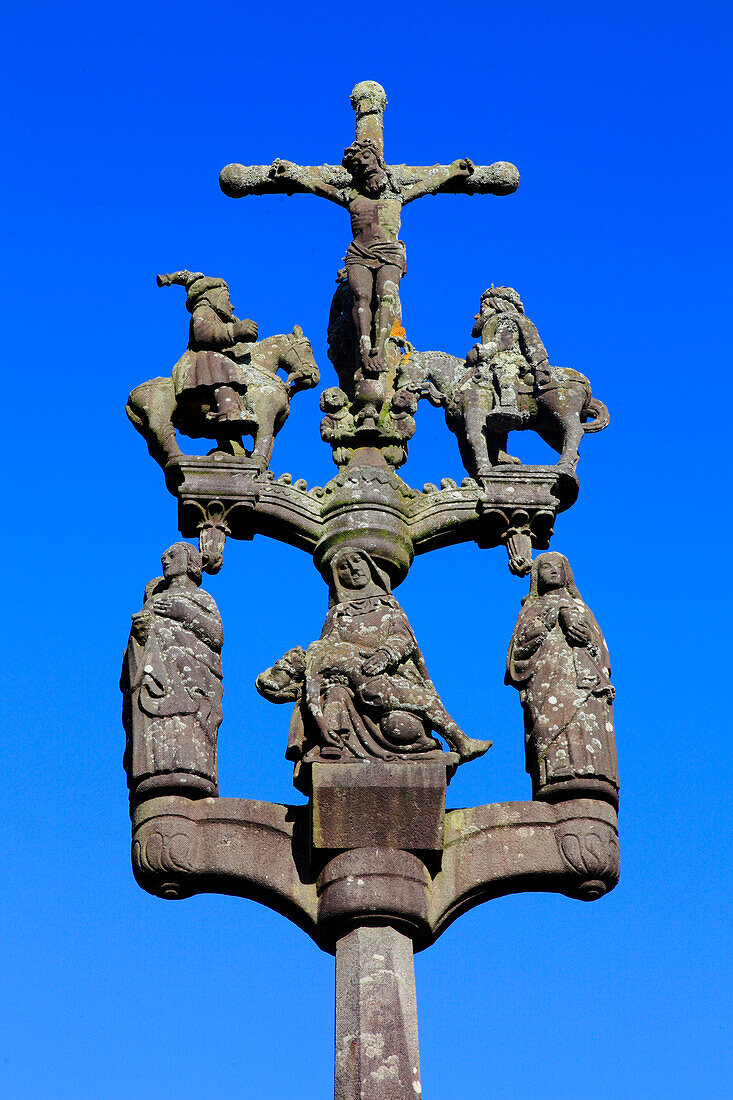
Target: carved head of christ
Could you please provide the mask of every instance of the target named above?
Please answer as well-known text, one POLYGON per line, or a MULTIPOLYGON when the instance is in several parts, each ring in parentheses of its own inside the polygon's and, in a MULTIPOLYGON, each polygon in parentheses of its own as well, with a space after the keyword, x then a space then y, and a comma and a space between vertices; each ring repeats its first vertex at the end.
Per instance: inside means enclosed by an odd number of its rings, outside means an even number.
POLYGON ((345 151, 342 161, 342 165, 349 173, 358 189, 375 194, 381 193, 389 185, 389 178, 385 162, 374 142, 368 139, 354 141, 345 151))

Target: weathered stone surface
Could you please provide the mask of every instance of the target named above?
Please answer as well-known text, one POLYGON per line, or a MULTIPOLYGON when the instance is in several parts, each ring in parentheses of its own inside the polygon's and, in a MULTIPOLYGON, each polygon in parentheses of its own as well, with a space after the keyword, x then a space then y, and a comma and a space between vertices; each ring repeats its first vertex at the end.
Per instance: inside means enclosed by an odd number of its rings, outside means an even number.
POLYGON ((467 737, 443 707, 406 616, 391 593, 389 580, 364 550, 344 546, 334 554, 330 564, 330 608, 320 639, 308 646, 303 662, 293 666, 288 682, 282 683, 282 664, 277 679, 272 668, 257 678, 258 691, 273 702, 288 702, 298 694, 288 752, 297 759, 296 784, 307 790, 302 771, 314 763, 372 759, 408 761, 444 757, 440 743, 429 734, 431 730, 443 737, 463 762, 482 755, 491 744, 467 737))
MULTIPOLYGON (((201 537, 204 526, 222 524, 224 535, 244 541, 259 533, 284 541, 313 555, 316 566, 327 579, 332 554, 346 541, 359 543, 389 574, 394 586, 404 580, 415 555, 473 540, 482 548, 506 545, 512 572, 527 572, 531 549, 547 549, 557 513, 570 506, 577 496, 577 482, 554 467, 524 465, 496 468, 479 484, 468 477, 460 486, 444 478, 440 488, 427 484, 422 492, 413 489, 385 464, 362 464, 366 447, 325 486, 308 490, 301 482, 275 478, 247 459, 219 452, 205 457, 182 456, 169 462, 166 469, 167 484, 179 502, 178 525, 184 537, 201 537), (525 540, 523 549, 514 545, 517 534, 525 540)), ((206 571, 213 571, 207 557, 206 571)))
POLYGON ((490 899, 517 892, 536 891, 556 892, 585 901, 594 900, 613 889, 618 881, 619 865, 617 819, 615 809, 604 801, 589 798, 551 804, 540 802, 509 802, 446 811, 445 845, 441 867, 431 883, 429 922, 434 940, 462 913, 490 899))
POLYGON ((322 427, 324 438, 333 445, 335 462, 342 466, 356 446, 378 446, 387 461, 397 466, 405 461, 407 441, 414 431, 414 402, 405 394, 397 398, 395 383, 401 356, 393 338, 402 333, 399 284, 406 271, 406 249, 399 237, 402 207, 421 197, 440 193, 509 194, 519 185, 517 168, 504 162, 478 168, 467 158, 428 167, 387 166, 383 154, 382 114, 387 102, 383 87, 368 80, 356 86, 350 98, 357 116, 356 139, 344 152, 341 166, 302 166, 278 159, 270 166, 227 165, 220 174, 220 186, 227 196, 308 193, 335 203, 349 210, 353 239, 346 252, 329 320, 329 354, 336 367, 345 401, 330 409, 322 427))
POLYGON ((360 847, 339 853, 327 863, 318 877, 319 909, 319 933, 326 943, 334 944, 348 929, 366 923, 389 923, 411 937, 418 944, 425 945, 431 938, 429 917, 430 875, 422 858, 408 850, 390 848, 360 847))
POLYGON ((410 768, 386 761, 364 761, 348 764, 313 764, 312 769, 312 793, 311 798, 312 842, 315 849, 340 850, 363 847, 442 851, 445 810, 446 764, 440 760, 412 761, 410 768))
POLYGON ((421 1094, 419 1063, 417 1015, 412 944, 408 938, 389 926, 356 928, 338 941, 336 949, 336 1021, 335 1100, 413 1100, 421 1094))
POLYGON ((150 798, 133 809, 132 864, 138 883, 150 893, 175 900, 199 893, 214 892, 234 895, 260 902, 293 921, 317 941, 318 895, 308 853, 308 807, 288 806, 248 799, 204 798, 195 801, 187 797, 170 796, 150 798))
POLYGON ((526 765, 533 782, 533 796, 538 799, 555 800, 588 796, 608 799, 615 807, 618 801, 618 775, 612 705, 615 692, 610 682, 610 662, 605 641, 596 620, 577 590, 568 560, 559 553, 540 554, 532 566, 530 589, 516 623, 507 660, 507 681, 519 690, 525 718, 526 765))
POLYGON ((123 692, 123 722, 128 737, 124 760, 132 800, 160 792, 184 791, 201 795, 218 794, 216 740, 221 718, 223 629, 214 598, 200 589, 202 564, 199 552, 188 543, 176 543, 162 555, 163 577, 154 578, 146 587, 143 609, 134 615, 120 685, 123 692))
POLYGON ((337 939, 361 921, 386 921, 412 938, 416 951, 427 947, 463 912, 492 898, 527 890, 555 892, 583 900, 595 900, 615 887, 619 873, 616 813, 611 804, 593 797, 550 804, 542 801, 500 803, 445 812, 444 848, 440 865, 429 859, 432 873, 416 852, 379 847, 359 848, 339 853, 317 872, 312 866, 307 806, 284 806, 244 799, 169 797, 150 798, 133 808, 133 867, 140 886, 158 896, 177 898, 205 892, 222 892, 259 901, 299 924, 324 950, 333 953, 337 939))
POLYGON ((545 349, 534 324, 525 316, 521 299, 512 287, 491 288, 484 292, 472 335, 480 339, 464 360, 440 351, 419 352, 411 347, 410 366, 406 366, 399 384, 444 409, 447 426, 456 436, 464 466, 470 476, 482 482, 496 466, 520 464, 520 459, 507 453, 507 435, 510 430, 534 430, 559 453, 558 470, 573 478, 579 457, 578 446, 585 433, 599 431, 609 423, 608 409, 591 395, 590 381, 577 371, 550 366, 545 349))
POLYGON ((275 435, 287 416, 292 393, 319 381, 310 346, 300 331, 259 341, 256 323, 235 318, 225 281, 191 271, 159 276, 159 285, 184 285, 191 319, 188 348, 168 378, 152 379, 132 392, 127 409, 178 500, 180 531, 199 540, 200 553, 181 543, 164 554, 164 576, 148 584, 143 610, 135 616, 123 673, 135 875, 142 888, 166 899, 219 891, 257 900, 290 918, 337 959, 336 1100, 402 1100, 420 1093, 412 951, 428 947, 459 914, 489 898, 522 890, 547 890, 591 901, 613 888, 618 878, 617 788, 608 658, 596 621, 576 591, 566 558, 545 554, 532 566, 532 551, 548 548, 556 515, 576 500, 578 444, 584 432, 604 428, 609 416, 582 375, 550 366, 545 347, 514 289, 493 286, 483 294, 466 359, 415 350, 403 326, 399 290, 407 259, 399 234, 403 205, 430 193, 509 194, 518 187, 517 169, 503 162, 479 168, 466 159, 422 168, 385 164, 383 142, 384 89, 368 80, 352 90, 357 133, 340 166, 302 167, 278 159, 270 166, 229 165, 220 176, 226 195, 309 193, 347 208, 353 237, 338 275, 328 323, 329 354, 339 381, 321 394, 321 436, 332 448, 339 473, 323 487, 268 470, 275 435), (508 679, 521 693, 534 800, 445 811, 445 783, 457 764, 483 754, 491 743, 468 738, 444 709, 406 616, 392 594, 417 554, 471 539, 480 547, 506 546, 511 572, 532 577, 508 656, 508 679), (309 807, 216 798, 216 733, 221 717, 221 624, 213 600, 198 591, 202 572, 221 568, 226 538, 251 539, 257 532, 306 549, 329 586, 330 606, 321 636, 306 648, 296 645, 257 678, 257 689, 270 701, 294 704, 286 756, 295 762, 295 784, 310 796, 309 807), (394 472, 405 461, 420 398, 442 407, 469 476, 413 489, 394 472), (561 455, 556 466, 526 466, 507 452, 507 433, 532 428, 561 455), (208 456, 183 456, 175 432, 216 442, 208 456))
POLYGON ((291 398, 297 391, 317 385, 319 376, 310 345, 299 325, 290 333, 259 340, 256 322, 235 318, 227 284, 223 279, 185 271, 157 277, 160 286, 183 285, 187 291, 186 307, 191 314, 188 347, 175 366, 171 378, 156 378, 137 387, 130 395, 127 408, 129 418, 146 439, 152 456, 163 466, 182 455, 175 436, 175 428, 188 437, 213 439, 219 451, 252 458, 260 470, 269 466, 275 436, 288 416, 291 398), (242 437, 252 435, 252 449, 246 452, 242 437), (276 375, 279 369, 287 374, 284 382, 276 375))

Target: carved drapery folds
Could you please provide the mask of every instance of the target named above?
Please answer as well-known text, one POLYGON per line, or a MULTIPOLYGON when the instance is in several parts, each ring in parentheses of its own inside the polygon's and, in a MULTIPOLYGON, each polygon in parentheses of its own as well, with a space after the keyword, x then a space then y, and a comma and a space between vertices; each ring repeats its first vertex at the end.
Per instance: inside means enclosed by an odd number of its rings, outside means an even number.
POLYGON ((580 373, 553 365, 516 289, 493 285, 482 294, 464 356, 415 349, 404 329, 399 287, 406 272, 406 247, 400 239, 402 207, 428 194, 512 194, 519 182, 517 169, 504 162, 478 167, 467 158, 428 167, 385 164, 383 136, 384 89, 368 80, 353 88, 357 139, 345 149, 341 165, 300 166, 281 159, 265 166, 228 165, 220 175, 227 196, 306 193, 330 200, 347 210, 352 228, 327 321, 328 356, 337 374, 320 394, 321 438, 330 446, 338 471, 322 486, 269 470, 275 437, 287 419, 293 394, 320 382, 312 348, 301 329, 260 340, 256 322, 236 317, 225 280, 186 270, 158 277, 159 286, 183 286, 190 319, 188 346, 168 377, 154 378, 132 390, 127 409, 178 502, 178 529, 200 547, 178 542, 163 554, 163 575, 148 583, 142 609, 134 615, 121 680, 133 827, 133 867, 140 886, 165 898, 178 898, 208 890, 255 898, 294 920, 328 952, 355 928, 392 926, 419 948, 427 946, 461 913, 488 898, 517 890, 553 890, 591 901, 614 887, 619 873, 616 821, 618 794, 609 658, 599 627, 575 586, 567 558, 547 551, 556 518, 576 500, 578 446, 584 434, 605 428, 609 414, 580 373), (442 703, 405 612, 393 594, 417 555, 472 540, 481 549, 504 545, 512 574, 531 577, 510 645, 505 679, 520 693, 533 800, 445 811, 445 789, 457 765, 482 756, 492 743, 467 736, 442 703), (295 786, 310 797, 307 807, 218 798, 217 736, 222 717, 222 625, 215 602, 201 587, 202 571, 215 575, 223 565, 226 538, 248 540, 262 534, 307 551, 328 587, 329 607, 319 639, 293 647, 256 679, 257 690, 269 701, 293 707, 285 756, 295 765, 295 786), (419 491, 400 478, 423 399, 442 409, 467 476, 438 476, 419 491), (508 450, 509 431, 536 431, 559 455, 554 465, 525 464, 508 450), (207 455, 182 454, 180 436, 213 441, 207 455))
POLYGON ((445 739, 460 762, 482 755, 491 744, 467 737, 446 711, 431 680, 407 617, 392 595, 389 580, 366 551, 345 547, 335 553, 330 564, 330 609, 320 638, 306 649, 293 649, 256 680, 259 692, 274 703, 296 700, 287 755, 297 762, 296 778, 302 783, 303 766, 331 761, 440 759, 445 755, 433 732, 445 739))
POLYGON ((163 577, 154 578, 146 587, 143 608, 135 614, 124 659, 121 686, 123 693, 123 723, 128 734, 124 760, 132 800, 181 790, 195 796, 218 795, 217 752, 217 731, 222 719, 221 700, 223 694, 221 656, 223 633, 218 609, 210 595, 200 589, 202 565, 198 551, 188 543, 176 543, 162 555, 163 577))
POLYGON ((507 682, 519 690, 525 721, 526 764, 533 783, 533 796, 538 799, 594 797, 618 804, 618 775, 612 705, 615 692, 610 680, 610 663, 605 641, 592 613, 579 595, 568 560, 559 553, 541 554, 532 565, 530 590, 517 620, 507 658, 507 682))

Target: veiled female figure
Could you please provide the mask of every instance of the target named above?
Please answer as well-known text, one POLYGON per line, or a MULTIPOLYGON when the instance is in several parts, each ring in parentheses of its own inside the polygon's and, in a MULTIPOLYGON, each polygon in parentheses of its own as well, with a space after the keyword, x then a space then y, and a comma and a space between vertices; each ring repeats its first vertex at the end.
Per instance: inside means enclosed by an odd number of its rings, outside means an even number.
POLYGON ((347 547, 338 550, 331 561, 330 607, 320 639, 309 646, 305 656, 300 713, 291 732, 290 755, 299 750, 304 764, 320 760, 420 758, 442 755, 442 747, 429 731, 439 733, 464 761, 486 752, 490 743, 467 738, 445 710, 429 675, 407 617, 391 593, 389 581, 365 550, 347 547))
POLYGON ((120 685, 123 692, 123 722, 128 737, 124 760, 132 795, 175 789, 201 795, 218 795, 216 737, 222 718, 221 699, 223 695, 221 653, 223 634, 221 620, 213 598, 199 588, 203 569, 198 549, 184 541, 171 546, 162 556, 163 576, 148 583, 143 608, 133 616, 120 685))
POLYGON ((593 615, 578 593, 568 560, 559 553, 540 554, 532 565, 530 591, 525 599, 514 630, 508 654, 506 682, 519 689, 525 720, 526 765, 532 778, 534 799, 552 800, 579 797, 598 797, 618 805, 618 774, 612 708, 614 689, 610 681, 610 662, 604 639, 593 615))

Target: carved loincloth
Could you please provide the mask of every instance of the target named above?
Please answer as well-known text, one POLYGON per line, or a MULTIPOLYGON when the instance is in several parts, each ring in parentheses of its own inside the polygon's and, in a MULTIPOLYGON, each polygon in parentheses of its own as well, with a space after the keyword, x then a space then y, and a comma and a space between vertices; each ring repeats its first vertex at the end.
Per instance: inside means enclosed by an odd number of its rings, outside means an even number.
POLYGON ((344 258, 347 269, 351 265, 363 266, 374 272, 385 266, 393 266, 399 269, 401 278, 406 274, 406 250, 404 242, 400 241, 392 242, 374 242, 366 247, 353 240, 348 248, 344 258))

